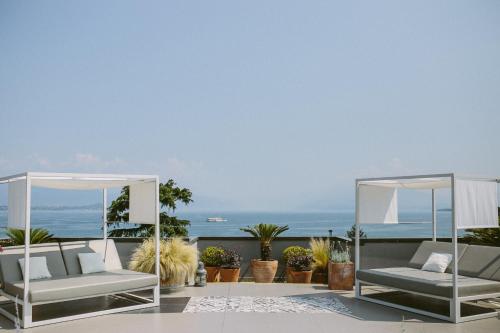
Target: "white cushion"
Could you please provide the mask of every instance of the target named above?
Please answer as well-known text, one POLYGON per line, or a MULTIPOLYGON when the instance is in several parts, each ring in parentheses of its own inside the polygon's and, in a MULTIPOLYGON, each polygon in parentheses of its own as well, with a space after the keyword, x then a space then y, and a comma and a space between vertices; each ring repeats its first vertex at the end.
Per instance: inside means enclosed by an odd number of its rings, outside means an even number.
MULTIPOLYGON (((34 280, 50 278, 52 277, 48 269, 46 257, 42 256, 43 257, 30 257, 29 260, 30 265, 29 270, 30 280, 34 280)), ((22 259, 18 259, 23 277, 24 279, 24 274, 25 258, 20 258, 22 259)))
POLYGON ((103 257, 100 253, 79 253, 78 256, 81 268, 82 274, 96 273, 106 271, 106 269, 103 257))
POLYGON ((437 253, 433 252, 429 257, 422 267, 421 270, 436 272, 440 273, 444 273, 450 263, 451 263, 452 259, 452 255, 447 253, 437 253))

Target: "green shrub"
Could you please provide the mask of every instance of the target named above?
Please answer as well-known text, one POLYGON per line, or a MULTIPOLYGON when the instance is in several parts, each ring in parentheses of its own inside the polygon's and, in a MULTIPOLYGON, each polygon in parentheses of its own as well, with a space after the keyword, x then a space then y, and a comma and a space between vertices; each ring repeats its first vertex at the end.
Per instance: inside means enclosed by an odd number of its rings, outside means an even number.
POLYGON ((220 267, 222 264, 222 258, 224 254, 224 249, 223 249, 219 247, 211 246, 206 248, 205 248, 202 253, 200 259, 204 264, 207 267, 220 267))
POLYGON ((290 258, 296 256, 306 256, 311 254, 311 250, 300 246, 290 246, 285 249, 282 254, 282 258, 283 262, 287 263, 290 258))

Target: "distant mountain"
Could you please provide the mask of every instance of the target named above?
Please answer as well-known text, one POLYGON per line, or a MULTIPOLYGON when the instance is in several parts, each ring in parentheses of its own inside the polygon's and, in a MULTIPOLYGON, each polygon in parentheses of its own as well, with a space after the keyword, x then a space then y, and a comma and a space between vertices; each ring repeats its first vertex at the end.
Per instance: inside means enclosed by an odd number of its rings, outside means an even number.
MULTIPOLYGON (((72 206, 74 205, 49 206, 35 206, 31 207, 31 210, 48 211, 54 211, 75 210, 102 210, 102 204, 98 203, 95 204, 79 205, 72 206)), ((8 210, 8 206, 4 205, 0 205, 0 211, 6 211, 8 210)))

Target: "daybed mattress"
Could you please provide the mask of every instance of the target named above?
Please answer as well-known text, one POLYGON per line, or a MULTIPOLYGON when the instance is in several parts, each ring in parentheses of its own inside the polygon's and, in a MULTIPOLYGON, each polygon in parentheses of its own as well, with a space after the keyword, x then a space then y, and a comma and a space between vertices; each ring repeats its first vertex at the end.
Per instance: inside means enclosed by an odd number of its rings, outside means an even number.
MULTIPOLYGON (((29 300, 33 303, 41 302, 60 301, 103 294, 108 294, 142 288, 153 287, 157 285, 157 278, 155 275, 126 270, 114 270, 104 272, 89 274, 70 275, 65 277, 30 281, 29 300)), ((14 296, 18 295, 19 298, 23 298, 24 281, 17 281, 15 282, 5 282, 5 292, 14 296)))
MULTIPOLYGON (((419 269, 406 267, 396 267, 392 268, 372 269, 361 270, 357 271, 357 278, 362 281, 394 288, 449 298, 453 296, 452 284, 453 285, 452 279, 453 275, 449 273, 442 273, 423 271, 419 269)), ((500 293, 500 282, 496 281, 458 275, 458 279, 459 297, 496 293, 500 293)))

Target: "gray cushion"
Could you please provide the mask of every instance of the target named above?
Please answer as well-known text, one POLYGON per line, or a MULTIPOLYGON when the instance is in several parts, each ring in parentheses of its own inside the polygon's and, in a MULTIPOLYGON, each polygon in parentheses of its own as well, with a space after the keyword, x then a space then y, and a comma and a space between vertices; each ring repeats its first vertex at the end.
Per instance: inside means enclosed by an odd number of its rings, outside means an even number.
MULTIPOLYGON (((18 281, 23 279, 21 270, 17 259, 24 258, 24 246, 14 246, 12 247, 5 247, 3 252, 0 253, 0 277, 3 282, 7 282, 18 281)), ((35 244, 30 246, 30 257, 40 257, 45 256, 47 259, 47 265, 52 277, 59 277, 67 275, 64 263, 58 243, 46 243, 44 244, 35 244)))
POLYGON ((469 245, 459 262, 459 273, 466 276, 478 277, 480 278, 500 281, 500 247, 469 245))
POLYGON ((109 238, 107 241, 103 240, 78 241, 72 242, 65 242, 60 244, 67 271, 69 275, 82 274, 81 267, 78 256, 79 253, 100 253, 105 259, 105 264, 106 270, 113 270, 122 269, 120 259, 113 240, 109 238), (108 250, 105 250, 106 246, 108 250))
MULTIPOLYGON (((452 274, 423 271, 419 269, 406 267, 396 267, 392 268, 358 270, 357 277, 362 281, 386 286, 404 290, 451 298, 453 294, 452 287, 452 274)), ((468 296, 500 292, 500 282, 458 275, 459 296, 468 296)))
MULTIPOLYGON (((61 301, 76 298, 121 292, 129 290, 152 287, 157 285, 157 278, 155 275, 125 270, 112 271, 82 275, 72 275, 61 278, 31 281, 30 284, 29 299, 31 303, 54 301, 61 301)), ((24 287, 23 281, 5 283, 5 291, 14 296, 18 295, 22 299, 24 287)))
MULTIPOLYGON (((444 242, 423 241, 420 245, 415 253, 408 263, 408 267, 420 269, 424 264, 433 252, 442 253, 447 253, 452 254, 452 243, 444 242)), ((458 244, 458 254, 459 260, 462 255, 467 247, 467 245, 463 244, 458 244)), ((446 272, 451 272, 451 265, 447 268, 446 272)))

